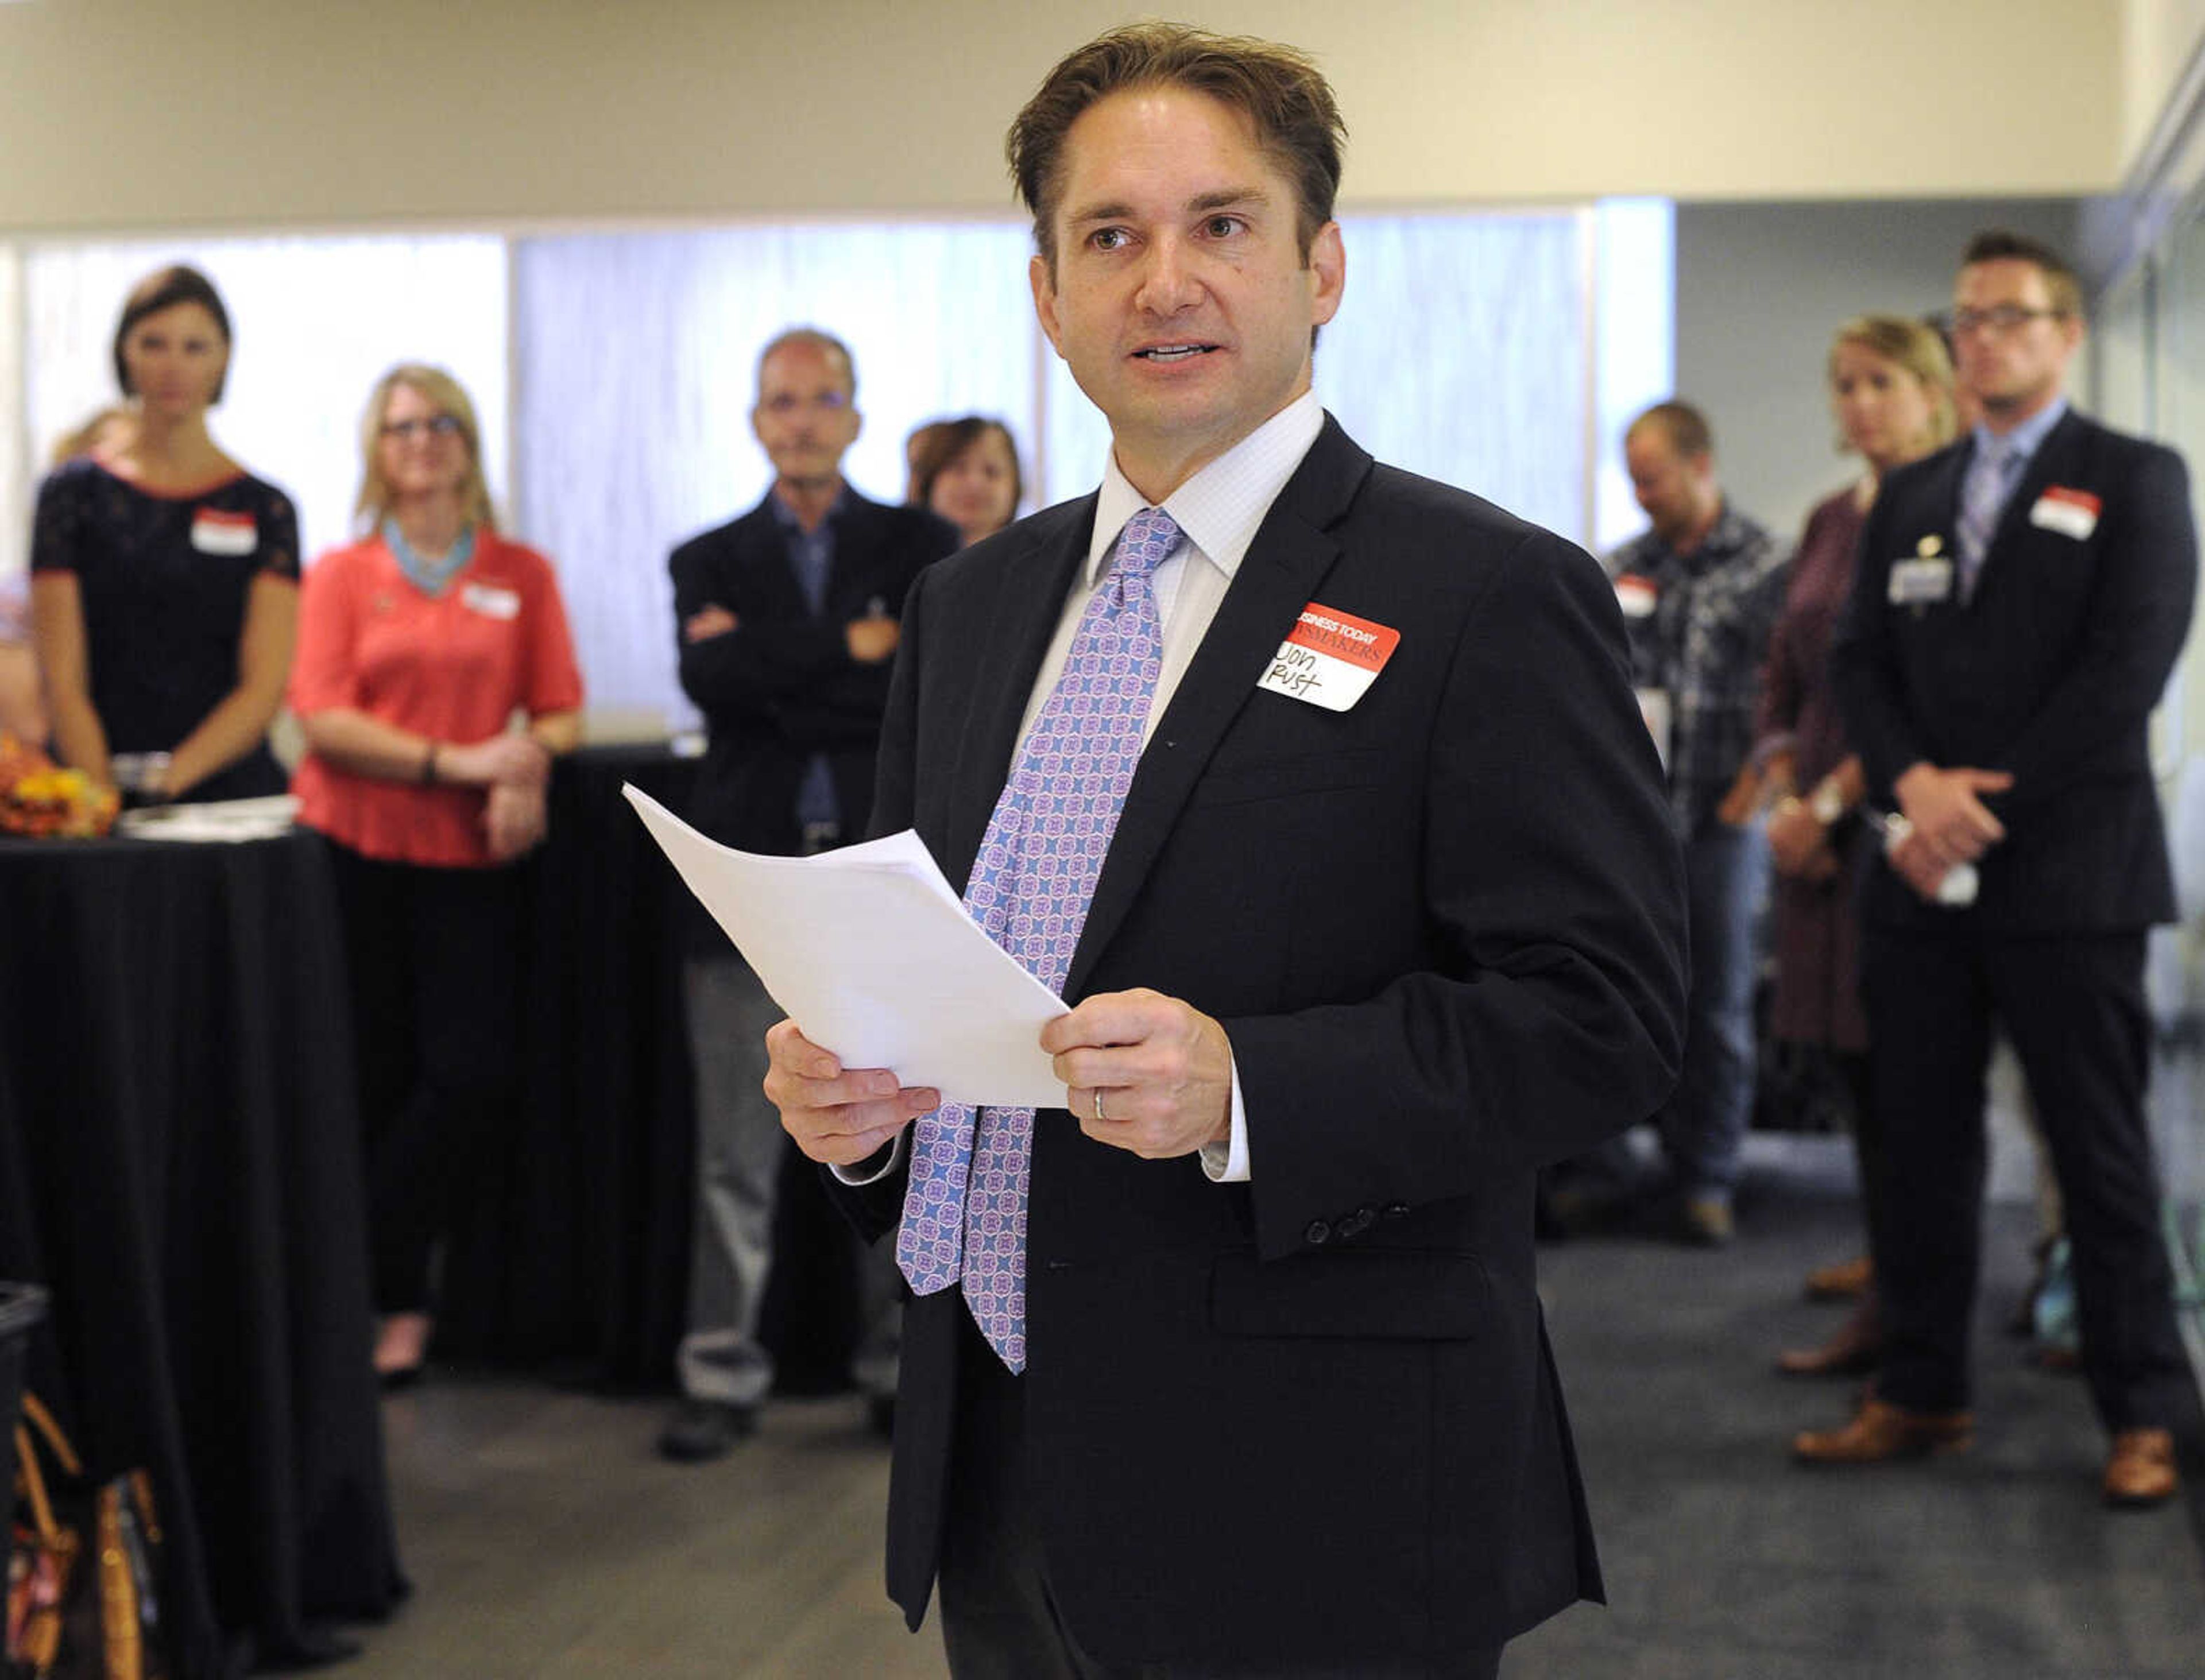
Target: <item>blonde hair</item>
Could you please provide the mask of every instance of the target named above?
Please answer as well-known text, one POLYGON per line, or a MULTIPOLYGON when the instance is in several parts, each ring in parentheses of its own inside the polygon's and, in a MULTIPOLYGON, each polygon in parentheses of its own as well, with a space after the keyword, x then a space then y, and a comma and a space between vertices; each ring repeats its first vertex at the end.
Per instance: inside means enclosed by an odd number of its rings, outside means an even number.
MULTIPOLYGON (((1834 381, 1836 353, 1841 345, 1855 344, 1909 373, 1921 384, 1930 402, 1929 448, 1934 450, 1951 442, 1958 431, 1954 368, 1942 336, 1927 323, 1905 317, 1870 314, 1848 319, 1834 335, 1826 364, 1826 381, 1834 381)), ((1840 429, 1838 439, 1839 452, 1848 453, 1850 448, 1840 429)))
POLYGON ((424 364, 401 363, 389 370, 375 384, 362 415, 360 431, 363 473, 354 513, 369 525, 379 525, 389 508, 393 495, 380 470, 379 454, 384 418, 392 393, 401 385, 412 389, 440 411, 457 421, 467 456, 467 471, 459 491, 468 523, 494 531, 496 523, 482 472, 479 424, 472 401, 455 377, 445 370, 424 364))

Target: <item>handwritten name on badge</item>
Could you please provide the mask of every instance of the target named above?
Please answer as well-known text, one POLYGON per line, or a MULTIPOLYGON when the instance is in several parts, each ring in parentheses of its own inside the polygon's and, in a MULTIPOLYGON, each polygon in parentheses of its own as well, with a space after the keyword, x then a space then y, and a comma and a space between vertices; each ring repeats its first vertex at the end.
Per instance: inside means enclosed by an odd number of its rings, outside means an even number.
POLYGON ((479 584, 469 584, 462 591, 462 603, 469 608, 493 619, 511 620, 517 616, 520 608, 520 600, 518 593, 511 590, 479 584))
POLYGON ((2033 525, 2057 532, 2077 541, 2087 540, 2094 532, 2102 506, 2101 497, 2085 490, 2055 485, 2046 488, 2030 510, 2030 519, 2033 525))
POLYGON ((258 543, 256 518, 250 513, 202 508, 194 513, 189 536, 193 548, 203 553, 226 555, 244 555, 253 553, 258 543))
POLYGON ((1258 686, 1334 711, 1346 712, 1359 700, 1391 656, 1400 640, 1399 631, 1311 602, 1258 682, 1258 686))

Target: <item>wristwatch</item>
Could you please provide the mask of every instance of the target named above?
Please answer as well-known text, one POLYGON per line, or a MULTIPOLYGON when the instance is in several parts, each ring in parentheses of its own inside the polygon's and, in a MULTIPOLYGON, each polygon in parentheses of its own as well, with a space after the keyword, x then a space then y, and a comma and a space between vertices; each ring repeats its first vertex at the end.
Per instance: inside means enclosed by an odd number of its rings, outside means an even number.
POLYGON ((1845 815, 1846 806, 1841 790, 1835 781, 1827 778, 1816 785, 1807 803, 1810 814, 1824 828, 1833 827, 1845 815))

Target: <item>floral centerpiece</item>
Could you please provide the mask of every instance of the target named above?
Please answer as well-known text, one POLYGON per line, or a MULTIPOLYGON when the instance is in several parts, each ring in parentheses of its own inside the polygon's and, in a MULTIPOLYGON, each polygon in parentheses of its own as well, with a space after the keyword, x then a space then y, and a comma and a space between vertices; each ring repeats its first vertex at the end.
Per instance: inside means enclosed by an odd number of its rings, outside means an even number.
POLYGON ((0 832, 21 835, 88 838, 106 834, 116 819, 121 800, 116 789, 96 785, 80 770, 57 767, 44 751, 0 732, 0 832))

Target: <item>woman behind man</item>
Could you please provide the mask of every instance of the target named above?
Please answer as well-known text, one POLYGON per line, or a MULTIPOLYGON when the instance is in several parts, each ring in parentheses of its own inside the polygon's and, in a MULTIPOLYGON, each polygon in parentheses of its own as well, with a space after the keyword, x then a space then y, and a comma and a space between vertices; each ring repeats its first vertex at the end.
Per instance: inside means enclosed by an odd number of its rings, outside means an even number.
MULTIPOLYGON (((1901 318, 1866 315, 1845 323, 1834 338, 1826 371, 1841 448, 1862 455, 1868 471, 1812 510, 1794 558, 1785 606, 1773 633, 1763 674, 1756 753, 1776 800, 1767 828, 1777 880, 1774 896, 1777 972, 1771 1027, 1777 1039, 1827 1058, 1849 1093, 1865 1215, 1872 1228, 1877 1213, 1869 1193, 1879 1133, 1867 1078, 1868 1028, 1859 997, 1854 889, 1875 838, 1859 810, 1866 786, 1860 762, 1846 743, 1827 670, 1829 642, 1852 585, 1860 534, 1882 475, 1941 446, 1955 435, 1954 374, 1941 339, 1926 324, 1901 318)), ((1820 1269, 1808 1282, 1810 1295, 1862 1297, 1855 1313, 1825 1346, 1783 1353, 1779 1367, 1797 1375, 1860 1372, 1873 1363, 1881 1339, 1865 1260, 1820 1269)))
POLYGON ((369 534, 318 559, 306 576, 293 700, 308 747, 294 781, 302 821, 328 837, 351 959, 378 1333, 374 1366, 389 1386, 416 1377, 431 1337, 431 1254, 472 1186, 514 1095, 520 902, 512 864, 544 837, 550 763, 577 742, 581 690, 566 617, 550 562, 496 532, 482 473, 476 413, 462 389, 441 369, 402 364, 377 383, 362 419, 363 480, 356 508, 369 534), (516 710, 527 715, 525 733, 509 727, 516 710))
POLYGON ((911 503, 924 507, 957 526, 966 548, 1004 528, 1015 518, 1024 490, 1014 440, 1001 422, 975 415, 931 423, 913 433, 911 442, 911 503))
POLYGON ((224 391, 233 340, 229 316, 210 281, 180 265, 152 274, 130 293, 111 343, 114 370, 130 414, 87 454, 60 464, 39 490, 31 559, 33 635, 57 757, 94 779, 158 799, 221 799, 281 793, 285 779, 266 742, 290 667, 296 618, 299 541, 294 504, 280 489, 249 473, 212 441, 205 416, 224 391))

